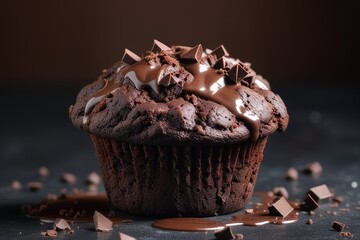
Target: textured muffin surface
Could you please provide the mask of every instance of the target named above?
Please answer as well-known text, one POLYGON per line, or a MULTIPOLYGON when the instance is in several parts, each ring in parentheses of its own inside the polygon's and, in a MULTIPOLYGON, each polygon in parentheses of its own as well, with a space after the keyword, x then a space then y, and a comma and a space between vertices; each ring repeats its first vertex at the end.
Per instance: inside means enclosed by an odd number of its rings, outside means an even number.
POLYGON ((123 59, 107 70, 94 82, 84 87, 78 95, 76 102, 69 110, 70 117, 74 125, 85 130, 94 135, 135 144, 162 145, 195 143, 210 144, 233 143, 265 137, 276 131, 284 131, 288 123, 288 116, 286 108, 280 97, 271 91, 269 83, 251 69, 249 64, 230 57, 222 45, 216 49, 203 51, 201 44, 195 47, 174 46, 170 48, 156 41, 152 51, 148 51, 140 57, 126 49, 123 59))

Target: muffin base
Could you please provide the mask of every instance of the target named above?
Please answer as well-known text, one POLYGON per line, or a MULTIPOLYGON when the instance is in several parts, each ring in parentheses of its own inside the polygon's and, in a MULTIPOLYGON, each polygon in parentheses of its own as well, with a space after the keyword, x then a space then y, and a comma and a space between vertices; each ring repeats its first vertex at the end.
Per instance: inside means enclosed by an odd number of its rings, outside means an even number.
POLYGON ((119 210, 137 215, 157 217, 162 216, 211 216, 233 212, 239 210, 250 200, 256 180, 266 143, 267 137, 260 138, 256 141, 249 141, 227 145, 203 145, 197 144, 180 146, 160 146, 136 145, 92 135, 92 139, 101 168, 106 191, 111 202, 119 210))

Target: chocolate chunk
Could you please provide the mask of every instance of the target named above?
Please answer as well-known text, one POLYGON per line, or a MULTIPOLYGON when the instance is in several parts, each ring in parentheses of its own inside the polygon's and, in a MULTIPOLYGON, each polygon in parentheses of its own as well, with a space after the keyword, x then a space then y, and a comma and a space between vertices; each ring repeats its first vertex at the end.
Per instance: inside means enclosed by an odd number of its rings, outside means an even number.
POLYGON ((353 234, 350 232, 340 232, 339 234, 344 237, 346 237, 353 238, 353 234))
POLYGON ((229 67, 229 64, 226 58, 224 57, 222 57, 218 59, 213 66, 214 68, 219 69, 224 69, 229 67))
POLYGON ((170 50, 172 49, 166 45, 155 39, 154 42, 154 43, 151 50, 153 53, 157 53, 161 51, 165 51, 170 50))
POLYGON ((312 175, 316 175, 316 176, 321 174, 322 170, 323 170, 321 164, 318 162, 314 162, 312 163, 311 163, 304 168, 303 171, 304 174, 312 175))
POLYGON ((60 230, 71 230, 71 229, 70 225, 66 222, 67 221, 61 218, 57 218, 54 223, 53 227, 55 228, 53 229, 60 230))
POLYGON ((64 173, 61 178, 61 181, 65 183, 72 184, 74 184, 77 180, 76 176, 74 174, 68 173, 64 173))
POLYGON ((141 60, 141 58, 137 55, 128 49, 125 49, 125 51, 121 61, 127 64, 131 65, 141 60))
POLYGON ((332 201, 336 203, 340 203, 344 202, 344 197, 340 196, 334 196, 332 199, 332 201))
POLYGON ((239 240, 243 240, 244 238, 243 234, 239 233, 234 235, 235 237, 235 239, 239 240))
POLYGON ((159 82, 159 85, 165 86, 169 86, 170 85, 176 83, 180 81, 180 79, 170 74, 167 74, 161 78, 159 82))
POLYGON ((22 185, 19 181, 15 180, 11 183, 11 188, 15 191, 17 191, 21 189, 22 187, 22 185))
POLYGON ((296 181, 298 178, 298 171, 293 167, 292 167, 287 170, 286 179, 292 181, 296 181))
POLYGON ((345 224, 337 221, 333 221, 332 226, 333 229, 340 232, 341 231, 345 228, 345 224))
POLYGON ((118 240, 137 240, 135 238, 121 232, 119 232, 119 235, 118 240))
POLYGON ((101 180, 100 176, 95 172, 91 172, 87 177, 86 183, 90 185, 92 184, 96 185, 100 185, 99 184, 101 180))
POLYGON ((202 57, 203 51, 202 45, 200 44, 192 48, 179 56, 183 59, 190 60, 194 60, 198 62, 199 62, 202 57))
POLYGON ((301 210, 304 211, 310 212, 314 210, 319 207, 318 203, 314 200, 310 194, 307 194, 307 195, 304 200, 304 203, 300 205, 301 210))
POLYGON ((209 54, 214 55, 215 55, 217 59, 218 59, 224 56, 226 57, 230 55, 229 54, 223 45, 221 45, 218 47, 209 54))
POLYGON ((241 81, 248 73, 247 69, 243 66, 239 64, 235 64, 232 68, 229 69, 227 73, 228 78, 230 79, 232 84, 237 84, 241 82, 241 81))
POLYGON ((29 190, 34 192, 38 191, 43 188, 43 183, 39 182, 29 182, 27 186, 29 190))
POLYGON ((216 239, 225 240, 229 240, 234 239, 235 236, 233 234, 230 227, 225 227, 224 229, 217 231, 215 231, 214 235, 216 239))
POLYGON ((113 222, 100 213, 101 212, 95 211, 93 217, 94 222, 95 226, 95 230, 98 231, 103 232, 107 232, 111 230, 112 230, 112 228, 113 222))
POLYGON ((273 190, 274 195, 280 197, 284 197, 284 198, 288 199, 289 195, 288 192, 285 187, 275 187, 273 190))
POLYGON ((328 198, 332 197, 332 194, 327 186, 328 185, 322 184, 324 185, 320 185, 312 188, 311 187, 308 193, 316 202, 318 202, 322 200, 328 199, 328 198))
POLYGON ((306 224, 311 225, 313 224, 313 220, 312 219, 308 219, 306 223, 306 224))
POLYGON ((39 168, 38 171, 39 176, 44 177, 45 177, 49 175, 49 171, 48 168, 47 168, 44 166, 43 166, 39 168))
POLYGON ((283 196, 279 200, 274 203, 268 208, 269 212, 269 215, 275 216, 279 216, 286 217, 293 209, 283 196))

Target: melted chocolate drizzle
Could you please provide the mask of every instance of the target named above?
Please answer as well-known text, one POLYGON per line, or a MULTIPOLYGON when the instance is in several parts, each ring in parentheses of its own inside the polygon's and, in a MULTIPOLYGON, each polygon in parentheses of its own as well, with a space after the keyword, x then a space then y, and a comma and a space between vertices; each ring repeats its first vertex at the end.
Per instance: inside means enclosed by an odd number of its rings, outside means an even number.
POLYGON ((83 121, 84 129, 89 122, 88 115, 92 108, 109 94, 124 85, 129 84, 133 85, 136 89, 140 90, 145 86, 149 86, 157 95, 163 79, 177 78, 171 74, 175 71, 170 64, 161 64, 146 60, 147 56, 161 53, 172 57, 176 56, 175 60, 179 62, 181 66, 193 75, 193 80, 185 82, 183 92, 190 94, 194 94, 199 97, 215 102, 224 106, 237 117, 237 119, 244 122, 250 128, 250 139, 255 140, 259 137, 260 121, 259 117, 246 107, 239 93, 240 89, 250 85, 249 81, 258 87, 267 90, 269 89, 267 83, 251 69, 249 65, 228 57, 228 53, 222 45, 213 51, 208 53, 203 52, 201 44, 193 48, 181 46, 170 48, 155 39, 153 49, 158 53, 148 52, 144 58, 139 59, 137 55, 126 49, 122 61, 115 66, 116 70, 112 80, 105 79, 105 86, 94 95, 86 104, 83 121), (247 86, 242 86, 241 82, 245 82, 247 86), (214 67, 223 67, 218 70, 214 67), (219 61, 224 61, 220 65, 219 61))

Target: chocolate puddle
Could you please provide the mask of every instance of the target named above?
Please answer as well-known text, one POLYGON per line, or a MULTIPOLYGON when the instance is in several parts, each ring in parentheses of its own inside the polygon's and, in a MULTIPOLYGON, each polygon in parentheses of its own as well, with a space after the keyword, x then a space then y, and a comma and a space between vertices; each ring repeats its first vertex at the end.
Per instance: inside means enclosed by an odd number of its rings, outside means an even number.
POLYGON ((185 218, 173 218, 161 219, 156 221, 152 224, 152 228, 153 227, 166 230, 181 231, 201 231, 220 230, 224 228, 225 224, 224 223, 204 218, 187 218, 183 217, 185 218))
POLYGON ((29 210, 27 216, 32 217, 40 218, 41 221, 46 222, 54 222, 58 218, 62 218, 70 222, 93 222, 93 215, 95 210, 101 213, 107 217, 114 223, 118 223, 127 222, 131 221, 130 218, 123 216, 118 216, 113 209, 105 193, 75 193, 77 194, 65 195, 65 196, 55 200, 45 200, 29 210))

